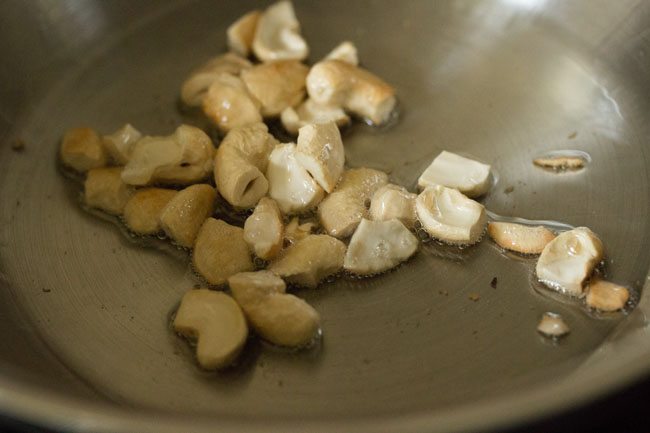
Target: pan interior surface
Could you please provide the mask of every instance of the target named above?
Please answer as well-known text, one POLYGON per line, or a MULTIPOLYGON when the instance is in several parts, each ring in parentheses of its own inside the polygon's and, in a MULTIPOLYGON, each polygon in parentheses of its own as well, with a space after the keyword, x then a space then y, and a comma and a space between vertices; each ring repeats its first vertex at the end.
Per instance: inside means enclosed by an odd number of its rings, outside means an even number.
MULTIPOLYGON (((3 83, 0 110, 0 222, 1 312, 6 319, 0 344, 2 372, 19 389, 44 389, 55 399, 72 399, 88 420, 108 409, 144 414, 155 427, 158 412, 184 420, 190 429, 193 417, 204 417, 210 422, 281 422, 408 417, 410 413, 428 414, 433 426, 438 416, 560 383, 601 364, 630 379, 625 362, 647 355, 648 335, 633 330, 646 327, 644 300, 630 314, 594 315, 575 302, 554 296, 533 281, 534 261, 503 254, 489 240, 462 250, 426 242, 413 259, 391 272, 365 280, 342 278, 313 290, 295 291, 321 312, 323 335, 319 345, 293 354, 251 338, 238 365, 221 373, 206 373, 196 368, 189 346, 170 331, 169 320, 183 293, 196 283, 185 258, 128 240, 117 226, 85 212, 79 204, 79 187, 59 173, 55 160, 60 138, 70 126, 91 126, 106 134, 128 122, 150 135, 169 135, 179 123, 198 121, 177 109, 180 84, 189 72, 207 59, 225 51, 225 28, 245 11, 261 6, 253 2, 140 2, 63 2, 1 5, 0 17, 20 17, 38 30, 29 37, 2 20, 0 51, 15 66, 0 71, 3 83), (551 342, 535 333, 540 316, 548 310, 563 315, 572 332, 559 342, 551 342), (594 359, 615 338, 622 347, 631 348, 625 359, 614 350, 594 359), (25 150, 11 149, 20 140, 25 150)), ((482 202, 494 214, 589 227, 601 237, 606 249, 607 278, 630 287, 638 302, 650 268, 650 147, 650 62, 644 53, 649 40, 637 31, 650 21, 650 7, 642 2, 503 0, 432 2, 347 1, 296 2, 296 11, 314 63, 344 39, 357 44, 362 65, 396 87, 401 108, 398 124, 383 131, 357 124, 343 135, 348 166, 384 169, 395 183, 414 189, 419 175, 439 152, 448 149, 492 164, 497 181, 482 202), (532 166, 532 158, 557 149, 586 152, 592 161, 580 172, 556 174, 532 166)), ((510 423, 516 415, 489 411, 472 426, 510 423)), ((544 413, 564 398, 547 396, 534 402, 534 412, 544 413)), ((41 420, 38 406, 4 411, 41 420)), ((583 373, 577 388, 598 379, 583 373)))

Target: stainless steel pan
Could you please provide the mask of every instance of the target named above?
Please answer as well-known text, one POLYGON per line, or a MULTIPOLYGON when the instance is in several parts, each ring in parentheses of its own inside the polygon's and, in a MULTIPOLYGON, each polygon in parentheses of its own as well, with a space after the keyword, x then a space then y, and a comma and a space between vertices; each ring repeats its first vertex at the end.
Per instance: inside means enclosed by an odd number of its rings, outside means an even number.
POLYGON ((78 188, 59 174, 54 160, 59 139, 66 128, 88 124, 106 133, 129 121, 148 133, 166 134, 186 118, 176 108, 179 85, 187 73, 207 58, 225 50, 225 27, 243 12, 260 4, 240 1, 71 1, 0 2, 0 411, 6 415, 70 431, 132 432, 247 431, 452 431, 507 426, 546 416, 606 394, 646 374, 650 368, 648 273, 650 262, 650 32, 650 4, 639 0, 599 1, 510 0, 429 2, 353 1, 300 2, 295 6, 315 61, 341 40, 350 39, 358 45, 363 64, 397 87, 402 107, 400 123, 385 132, 357 126, 344 139, 350 166, 366 165, 387 170, 395 182, 410 186, 436 153, 448 148, 492 163, 499 180, 483 203, 500 215, 556 220, 592 228, 606 243, 608 277, 631 287, 641 299, 633 313, 596 318, 574 303, 557 300, 531 282, 531 264, 502 255, 488 242, 462 252, 426 245, 412 261, 393 272, 365 281, 343 279, 315 290, 299 292, 323 314, 323 343, 308 352, 286 353, 252 339, 239 366, 225 373, 207 374, 196 368, 186 345, 169 331, 168 319, 183 292, 194 284, 185 262, 164 252, 132 244, 115 226, 83 212, 77 202, 78 188), (593 161, 580 173, 557 175, 532 167, 532 156, 559 148, 587 151, 593 161), (573 332, 560 344, 550 344, 535 334, 536 321, 545 310, 563 313, 573 332))

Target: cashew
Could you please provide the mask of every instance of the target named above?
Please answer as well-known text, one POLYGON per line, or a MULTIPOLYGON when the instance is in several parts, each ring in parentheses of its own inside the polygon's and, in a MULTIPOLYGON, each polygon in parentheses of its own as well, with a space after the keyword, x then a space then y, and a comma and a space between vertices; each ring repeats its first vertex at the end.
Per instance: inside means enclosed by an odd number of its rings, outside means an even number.
POLYGON ((256 57, 264 62, 276 60, 284 60, 288 59, 303 60, 308 56, 309 50, 307 44, 300 34, 300 25, 296 18, 292 3, 289 1, 280 1, 268 7, 263 13, 258 22, 253 41, 253 51, 256 57))
POLYGON ((406 189, 400 186, 392 184, 387 184, 377 189, 372 197, 369 211, 371 219, 377 221, 387 221, 393 219, 397 219, 405 225, 409 229, 414 227, 417 218, 415 210, 415 200, 417 195, 413 193, 409 193, 406 189))
POLYGON ((566 157, 556 156, 558 157, 537 158, 533 160, 534 165, 544 168, 549 169, 556 171, 576 170, 580 169, 584 167, 586 163, 585 159, 581 157, 566 157))
POLYGON ((376 190, 387 183, 389 177, 384 173, 377 170, 365 168, 358 168, 345 171, 336 189, 322 201, 318 209, 319 216, 321 223, 329 235, 339 238, 344 238, 350 236, 358 226, 362 219, 368 216, 367 204, 376 190))
POLYGON ((482 235, 486 224, 486 215, 484 206, 477 202, 468 198, 457 190, 439 185, 435 185, 425 189, 416 199, 416 210, 418 218, 424 229, 432 236, 446 243, 466 245, 477 243, 482 235))
POLYGON ((267 168, 269 155, 277 142, 268 132, 267 126, 261 122, 244 127, 231 130, 222 141, 216 152, 214 163, 214 178, 220 193, 231 205, 237 208, 251 208, 268 192, 268 182, 264 174, 267 168))
POLYGON ((289 283, 312 288, 317 286, 320 281, 342 269, 346 250, 344 243, 328 235, 309 235, 283 251, 279 258, 270 264, 268 270, 282 277, 289 283))
POLYGON ((196 339, 196 357, 201 367, 208 370, 218 369, 229 366, 236 360, 246 341, 248 334, 248 329, 245 317, 239 305, 229 296, 224 293, 203 289, 188 291, 183 297, 174 319, 174 330, 187 338, 196 339))
POLYGON ((130 230, 136 233, 145 235, 154 234, 161 230, 160 219, 163 210, 172 198, 176 195, 177 191, 173 190, 157 188, 145 188, 135 192, 126 204, 123 213, 124 222, 130 230))
POLYGON ((254 10, 244 15, 228 27, 227 32, 227 36, 228 48, 232 51, 246 58, 250 54, 256 29, 261 13, 259 10, 254 10))
POLYGON ((202 109, 205 114, 218 128, 222 133, 226 133, 234 128, 241 127, 263 121, 260 112, 260 103, 249 92, 244 83, 240 78, 230 74, 222 73, 215 80, 208 89, 207 93, 202 100, 202 109))
POLYGON ((500 222, 492 222, 488 224, 488 235, 502 248, 524 254, 540 254, 548 243, 553 240, 556 236, 552 231, 542 226, 533 227, 520 224, 500 222))
POLYGON ((266 117, 278 116, 284 109, 298 105, 305 97, 305 81, 309 68, 296 60, 280 60, 267 63, 260 64, 242 72, 241 77, 251 95, 261 103, 261 114, 266 117))
POLYGON ((165 233, 179 245, 183 247, 191 248, 194 244, 199 230, 204 222, 213 213, 216 194, 214 188, 207 184, 192 185, 177 193, 169 201, 160 214, 160 224, 165 233))
POLYGON ((284 230, 285 238, 289 243, 294 244, 298 241, 303 239, 311 234, 316 225, 315 223, 311 222, 300 224, 298 217, 294 217, 287 225, 284 230))
POLYGON ((568 334, 570 330, 568 326, 559 314, 548 312, 543 314, 541 319, 537 327, 537 331, 546 337, 553 338, 559 338, 564 336, 568 334))
POLYGON ((586 298, 586 304, 591 308, 606 312, 617 311, 623 309, 630 296, 628 289, 610 282, 596 278, 590 282, 586 298))
POLYGON ((366 275, 377 274, 389 270, 407 259, 414 254, 418 246, 418 239, 397 219, 386 221, 370 221, 364 218, 358 226, 351 239, 345 257, 344 266, 346 270, 355 274, 366 275))
POLYGON ((334 122, 327 123, 307 125, 300 128, 297 142, 297 146, 295 155, 296 159, 301 166, 306 169, 318 184, 328 193, 332 192, 343 172, 345 157, 344 149, 339 130, 334 122))
POLYGON ((542 283, 557 291, 573 296, 579 296, 583 294, 583 283, 591 274, 595 266, 602 260, 604 252, 602 242, 592 231, 585 227, 578 228, 562 233, 546 245, 537 261, 536 270, 537 276, 542 283))
POLYGON ((320 317, 317 311, 303 300, 291 294, 285 294, 286 287, 283 280, 271 272, 267 271, 242 273, 229 277, 228 282, 233 296, 243 310, 250 324, 262 338, 280 346, 295 347, 306 346, 314 340, 319 332, 320 317))
POLYGON ((201 227, 196 239, 192 259, 195 270, 209 283, 213 285, 223 285, 229 277, 240 272, 252 271, 254 267, 248 246, 244 239, 244 232, 242 228, 230 225, 221 220, 213 218, 208 218, 201 227))
POLYGON ((281 214, 276 202, 268 197, 263 197, 258 203, 254 211, 246 220, 244 226, 244 239, 254 251, 257 257, 266 260, 274 258, 282 249, 284 237, 284 228, 281 214))
POLYGON ((183 84, 181 90, 181 99, 187 106, 200 106, 210 87, 221 75, 226 74, 237 77, 240 75, 241 71, 250 68, 252 65, 248 60, 234 53, 227 53, 211 59, 195 71, 193 71, 183 84))
POLYGON ((356 46, 350 41, 344 41, 334 48, 331 52, 326 55, 325 60, 337 60, 341 61, 357 66, 359 62, 358 58, 358 54, 356 46))
POLYGON ((378 77, 364 69, 340 60, 325 60, 318 63, 311 68, 306 80, 307 91, 310 97, 318 104, 342 107, 350 112, 366 119, 377 125, 385 123, 390 117, 396 104, 395 92, 393 88, 378 77))
POLYGON ((103 167, 107 164, 108 158, 103 146, 100 137, 96 131, 90 128, 74 128, 67 131, 62 140, 60 150, 60 158, 63 164, 79 172, 84 173, 91 169, 103 167))
POLYGON ((316 104, 311 98, 307 98, 304 102, 294 109, 293 107, 288 107, 283 110, 281 114, 281 121, 285 129, 292 134, 297 135, 300 128, 309 124, 318 124, 322 123, 335 122, 338 127, 344 126, 350 123, 350 117, 339 107, 316 104))
POLYGON ((315 207, 323 199, 324 191, 298 162, 296 158, 296 145, 292 143, 278 144, 269 155, 269 163, 266 174, 269 184, 269 196, 275 200, 284 214, 298 213, 305 212, 315 207))
POLYGON ((198 182, 206 178, 212 169, 212 160, 214 148, 211 139, 201 130, 195 127, 187 125, 180 125, 172 135, 164 137, 144 137, 135 143, 131 157, 121 174, 124 182, 131 185, 142 186, 156 183, 177 184, 189 184, 198 182))
POLYGON ((479 162, 447 151, 443 151, 437 156, 423 173, 418 180, 418 185, 423 189, 430 186, 439 185, 457 189, 468 197, 477 197, 486 193, 490 186, 490 166, 479 162))
POLYGON ((115 215, 121 215, 133 192, 133 188, 123 182, 121 178, 122 167, 106 167, 104 168, 95 168, 88 171, 84 186, 84 195, 85 203, 92 208, 96 208, 115 215))
POLYGON ((105 149, 116 164, 123 165, 127 164, 132 154, 134 145, 143 136, 140 132, 130 124, 127 123, 121 128, 116 131, 112 134, 103 136, 103 144, 105 149))

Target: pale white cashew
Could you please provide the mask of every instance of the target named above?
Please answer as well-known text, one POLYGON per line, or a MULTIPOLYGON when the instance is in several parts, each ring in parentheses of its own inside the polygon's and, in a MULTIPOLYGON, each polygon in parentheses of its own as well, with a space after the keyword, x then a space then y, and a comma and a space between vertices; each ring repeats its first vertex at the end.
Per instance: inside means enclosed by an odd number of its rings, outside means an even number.
POLYGON ((364 69, 340 60, 323 60, 312 67, 306 79, 307 91, 310 97, 316 102, 323 105, 339 106, 350 112, 366 119, 376 125, 382 124, 389 120, 396 104, 395 92, 392 87, 375 75, 364 69))
POLYGON ((543 335, 550 338, 559 338, 564 336, 568 334, 570 330, 568 326, 559 314, 548 312, 543 314, 541 319, 537 327, 537 331, 543 335))
POLYGON ((604 252, 602 242, 591 230, 585 227, 578 228, 562 233, 546 245, 537 262, 536 269, 537 276, 542 283, 555 290, 571 296, 581 296, 583 292, 583 283, 591 274, 595 266, 602 260, 604 252))
POLYGON ((202 109, 205 114, 218 128, 221 132, 226 133, 234 128, 241 127, 251 124, 257 123, 262 121, 262 117, 260 113, 260 103, 250 94, 241 78, 225 73, 221 73, 210 86, 206 94, 202 100, 202 109))
POLYGON ((264 62, 276 60, 284 60, 288 59, 303 60, 307 58, 309 51, 306 41, 302 37, 300 33, 300 25, 295 15, 292 3, 289 1, 280 1, 268 7, 263 13, 258 22, 253 41, 253 51, 256 57, 264 62))
POLYGON ((245 344, 248 334, 248 328, 245 317, 237 302, 225 293, 204 289, 191 290, 184 295, 173 322, 174 330, 187 338, 196 340, 196 356, 200 366, 205 369, 210 370, 227 367, 235 361, 245 344))
POLYGON ((545 227, 541 226, 534 227, 521 224, 501 222, 490 222, 488 225, 488 235, 502 248, 524 254, 540 254, 548 243, 553 240, 556 236, 552 231, 545 227))
POLYGON ((418 180, 418 184, 420 188, 424 188, 435 185, 442 185, 451 188, 457 189, 468 197, 477 197, 486 193, 490 186, 490 166, 479 162, 447 151, 443 151, 437 156, 422 174, 418 180))
POLYGON ((214 147, 210 138, 201 129, 188 125, 180 125, 172 135, 164 137, 145 137, 136 142, 130 159, 122 173, 122 178, 125 183, 138 186, 150 185, 155 183, 176 184, 189 184, 198 182, 205 179, 212 169, 214 147))
POLYGON ((418 239, 397 219, 385 221, 371 221, 364 218, 358 226, 351 239, 345 257, 344 268, 351 273, 362 275, 372 275, 386 271, 398 265, 409 258, 416 252, 418 245, 418 239))
POLYGON ((307 287, 314 288, 325 278, 338 272, 342 269, 346 250, 345 244, 339 240, 327 235, 309 235, 284 250, 278 259, 270 264, 268 270, 280 276, 290 283, 307 287))
POLYGON ((257 257, 265 260, 269 260, 275 257, 281 250, 283 246, 284 236, 284 227, 281 213, 276 202, 272 199, 264 196, 258 203, 254 211, 246 220, 244 226, 244 239, 254 251, 257 257))
POLYGON ((305 97, 305 80, 309 70, 307 66, 296 60, 280 60, 271 62, 260 64, 242 72, 241 77, 251 95, 261 103, 261 114, 266 117, 278 116, 284 109, 298 105, 305 97))
POLYGON ((254 10, 245 14, 228 27, 227 32, 227 43, 230 50, 242 56, 246 57, 250 54, 255 33, 261 13, 259 10, 254 10))
POLYGON ((324 191, 310 175, 298 162, 296 158, 296 145, 292 143, 278 144, 269 155, 269 163, 266 174, 269 184, 269 196, 275 200, 284 214, 303 213, 313 208, 323 199, 324 191))
POLYGON ((335 122, 338 127, 342 127, 350 123, 350 118, 342 108, 333 106, 326 106, 315 103, 310 97, 295 108, 289 106, 281 112, 281 121, 285 129, 292 134, 297 135, 300 128, 306 125, 313 124, 318 124, 331 122, 335 122))
POLYGON ((181 90, 181 99, 185 105, 200 107, 210 87, 221 75, 226 74, 237 77, 240 75, 241 71, 250 68, 252 65, 248 60, 234 53, 227 53, 211 59, 195 71, 193 71, 183 84, 181 90))
POLYGON ((597 278, 589 283, 588 291, 586 297, 586 303, 589 307, 600 311, 607 312, 617 311, 623 309, 630 297, 628 289, 613 283, 597 278))
POLYGON ((233 296, 243 310, 250 324, 261 337, 277 345, 289 347, 301 347, 309 345, 317 336, 319 332, 320 317, 317 311, 303 300, 291 294, 285 294, 286 287, 283 280, 271 272, 267 271, 254 272, 237 274, 229 278, 228 282, 233 296))
POLYGON ((298 217, 294 217, 287 225, 284 230, 285 238, 290 244, 294 244, 298 241, 305 238, 306 236, 310 235, 316 226, 316 223, 310 222, 300 224, 298 217))
POLYGON ((197 236, 192 257, 192 262, 195 270, 209 283, 213 285, 223 285, 230 276, 242 272, 252 271, 254 267, 248 245, 244 239, 244 232, 242 228, 230 225, 223 221, 212 218, 208 218, 203 224, 197 236))
POLYGON ((479 241, 483 233, 487 219, 484 206, 473 200, 468 198, 457 190, 439 185, 426 188, 416 199, 416 210, 418 218, 423 228, 433 237, 450 244, 470 245, 479 241))
POLYGON ((222 141, 216 152, 214 163, 214 179, 220 193, 232 206, 242 209, 253 207, 268 192, 268 182, 264 174, 266 172, 270 153, 277 142, 269 132, 267 126, 261 122, 251 125, 231 130, 222 141))
POLYGON ((123 213, 123 219, 128 228, 135 233, 146 235, 158 233, 161 229, 160 220, 163 210, 169 202, 177 193, 177 191, 168 189, 156 188, 146 188, 136 191, 126 204, 123 213))
POLYGON ((369 211, 371 219, 377 221, 387 221, 393 219, 397 219, 401 222, 408 228, 413 228, 417 219, 415 208, 415 202, 417 195, 409 192, 404 188, 400 186, 392 184, 387 184, 377 189, 372 197, 369 211))
POLYGON ((339 238, 344 238, 351 235, 363 218, 368 216, 367 206, 376 190, 388 182, 388 177, 384 172, 367 168, 358 168, 345 171, 336 189, 322 201, 318 209, 319 218, 323 227, 329 235, 339 238))
POLYGON ((306 169, 318 184, 328 193, 332 192, 336 186, 343 172, 345 160, 345 153, 339 130, 334 122, 327 123, 307 125, 300 128, 297 141, 296 158, 299 164, 306 169))
POLYGON ((127 164, 132 154, 135 143, 141 139, 142 135, 135 127, 128 123, 121 128, 111 134, 103 136, 103 143, 104 147, 114 162, 120 165, 124 165, 127 164))
POLYGON ((102 140, 96 131, 90 128, 74 128, 67 131, 62 140, 59 153, 61 161, 64 165, 73 169, 79 172, 84 173, 91 169, 103 167, 108 163, 108 157, 102 144, 102 140))
POLYGON ((84 184, 84 199, 86 204, 93 208, 99 209, 111 214, 117 215, 121 215, 133 192, 133 188, 126 184, 121 180, 122 167, 104 167, 89 170, 84 184))
POLYGON ((337 46, 329 53, 325 56, 324 60, 337 60, 345 62, 357 66, 359 62, 358 58, 358 54, 356 46, 350 41, 344 41, 337 46))
POLYGON ((204 222, 213 213, 216 193, 213 187, 207 184, 196 184, 188 187, 174 195, 163 209, 160 215, 160 224, 165 233, 179 245, 183 247, 190 248, 194 245, 197 235, 204 222))

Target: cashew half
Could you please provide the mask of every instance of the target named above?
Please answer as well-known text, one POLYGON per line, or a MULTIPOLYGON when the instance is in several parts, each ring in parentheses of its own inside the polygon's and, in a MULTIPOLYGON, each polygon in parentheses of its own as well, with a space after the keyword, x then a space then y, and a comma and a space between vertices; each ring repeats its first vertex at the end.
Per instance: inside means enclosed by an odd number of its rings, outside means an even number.
POLYGON ((228 48, 232 51, 246 58, 250 54, 257 26, 261 13, 259 10, 254 10, 245 14, 228 27, 227 32, 227 38, 228 48))
POLYGON ((442 185, 451 188, 457 189, 468 197, 477 197, 486 193, 490 186, 490 166, 479 162, 447 151, 443 151, 435 158, 429 166, 422 174, 418 180, 418 185, 422 188, 435 185, 442 185))
POLYGON ((73 169, 78 172, 84 173, 91 169, 103 167, 108 163, 108 157, 102 144, 102 140, 96 131, 90 128, 74 128, 67 131, 62 140, 60 148, 60 159, 64 165, 73 169))
POLYGON ((251 325, 262 338, 280 346, 295 347, 306 346, 316 338, 319 332, 320 317, 317 311, 303 300, 293 295, 285 293, 286 287, 283 280, 271 272, 267 271, 242 273, 232 276, 227 280, 234 298, 239 303, 251 325))
POLYGON ((254 267, 248 246, 244 239, 244 232, 242 228, 230 225, 223 221, 212 218, 208 218, 203 224, 197 236, 192 257, 193 265, 196 271, 212 285, 223 285, 229 277, 240 272, 252 271, 254 267))
POLYGON ((268 7, 263 13, 258 22, 253 41, 253 51, 256 57, 264 62, 276 60, 284 60, 288 59, 303 60, 308 56, 309 49, 306 42, 302 37, 300 33, 300 25, 295 15, 292 3, 289 1, 280 1, 268 7))
POLYGON ((488 224, 488 235, 502 248, 524 254, 540 254, 548 243, 553 240, 556 236, 552 231, 542 226, 533 227, 520 224, 501 222, 492 222, 488 224))
POLYGON ((309 95, 315 102, 323 105, 340 106, 350 112, 366 119, 377 125, 382 124, 389 120, 396 104, 395 92, 392 87, 375 75, 366 70, 346 62, 338 60, 323 60, 312 67, 306 79, 307 91, 309 95))
POLYGON ((586 304, 590 307, 605 312, 611 312, 620 310, 624 308, 630 297, 630 294, 627 288, 595 277, 590 283, 586 297, 586 304))
POLYGON ((227 53, 211 59, 195 71, 193 71, 183 84, 181 90, 181 99, 183 103, 189 106, 201 106, 203 100, 212 84, 218 80, 221 75, 226 74, 237 77, 240 75, 241 71, 252 67, 252 64, 246 59, 234 53, 227 53))
POLYGON ((377 221, 387 221, 393 219, 397 219, 405 225, 409 229, 414 227, 417 218, 415 210, 415 202, 417 195, 409 192, 404 188, 400 186, 392 184, 387 184, 377 189, 372 198, 369 211, 371 219, 377 221))
POLYGON ((168 189, 156 188, 145 188, 136 191, 126 204, 124 208, 123 215, 124 221, 128 228, 135 233, 146 235, 155 234, 161 230, 160 220, 163 210, 169 202, 177 193, 177 191, 168 189))
POLYGON ((188 187, 174 195, 163 209, 160 216, 160 224, 165 233, 179 245, 190 249, 194 244, 198 232, 204 222, 213 212, 216 195, 214 188, 207 184, 196 184, 188 187))
POLYGON ((357 48, 352 42, 348 41, 344 41, 334 48, 331 52, 326 55, 325 60, 337 60, 345 62, 356 66, 359 64, 357 48))
POLYGON ((344 110, 339 107, 331 106, 326 106, 315 103, 310 97, 295 108, 289 106, 281 112, 281 121, 285 129, 292 134, 297 135, 300 128, 306 125, 313 124, 317 124, 335 122, 338 127, 342 127, 350 123, 350 117, 346 114, 344 110))
POLYGON ((299 164, 306 169, 318 184, 328 193, 332 192, 336 186, 343 172, 345 160, 345 154, 339 130, 334 122, 327 123, 307 125, 300 128, 298 137, 295 157, 299 164))
POLYGON ((387 183, 389 177, 384 173, 377 170, 365 168, 358 168, 345 171, 336 189, 321 202, 318 212, 321 223, 329 235, 339 238, 344 238, 350 236, 358 226, 362 219, 368 216, 367 204, 376 190, 387 183))
POLYGON ((176 313, 173 325, 176 332, 190 339, 196 339, 196 357, 201 367, 208 370, 218 369, 226 367, 234 362, 245 344, 248 334, 248 329, 245 317, 239 305, 229 296, 223 293, 204 289, 188 291, 183 297, 179 308, 176 313))
POLYGON ((221 73, 210 86, 206 94, 202 100, 202 109, 205 114, 218 128, 222 133, 226 133, 234 128, 241 127, 251 124, 257 123, 262 121, 262 117, 260 113, 260 102, 255 99, 249 92, 241 78, 225 73, 221 73))
POLYGON ((88 171, 84 186, 84 199, 86 204, 93 208, 99 209, 114 215, 121 215, 133 192, 133 188, 123 182, 121 178, 122 167, 106 167, 104 168, 95 168, 88 171))
POLYGON ((261 114, 266 117, 278 116, 284 109, 298 105, 305 97, 305 80, 309 70, 307 66, 296 60, 280 60, 271 62, 260 64, 242 72, 241 77, 251 95, 261 103, 261 114))
POLYGON ((265 260, 269 260, 275 257, 282 249, 284 238, 284 227, 281 213, 276 202, 268 197, 263 197, 258 203, 254 211, 246 220, 244 226, 244 238, 255 253, 257 257, 265 260))
POLYGON ((591 274, 595 266, 602 260, 604 252, 602 242, 592 231, 585 227, 578 228, 562 233, 546 245, 539 258, 536 267, 537 276, 542 283, 555 290, 573 296, 579 296, 583 294, 583 283, 591 274))
POLYGON ((140 140, 142 134, 130 124, 127 123, 121 128, 111 134, 103 136, 103 144, 106 150, 115 163, 122 165, 127 164, 131 157, 135 143, 140 140))
POLYGON ((246 209, 252 207, 268 192, 268 182, 264 174, 266 170, 270 153, 277 142, 269 132, 267 126, 261 122, 251 125, 231 130, 222 141, 216 152, 214 163, 214 176, 217 187, 220 193, 233 207, 246 209))
POLYGON ((439 185, 435 185, 425 189, 416 199, 416 210, 418 218, 424 229, 432 236, 446 243, 468 245, 478 242, 483 233, 487 219, 484 206, 473 200, 468 198, 457 190, 439 185))
POLYGON ((268 270, 284 278, 287 282, 302 286, 314 288, 325 278, 342 270, 346 249, 345 243, 327 235, 309 235, 283 251, 280 257, 269 265, 268 270))
POLYGON ((180 125, 172 135, 164 137, 144 137, 135 143, 132 154, 122 173, 122 178, 125 183, 138 186, 150 185, 155 183, 176 184, 184 185, 198 182, 205 179, 212 169, 212 161, 214 149, 211 139, 200 129, 189 125, 180 125))

